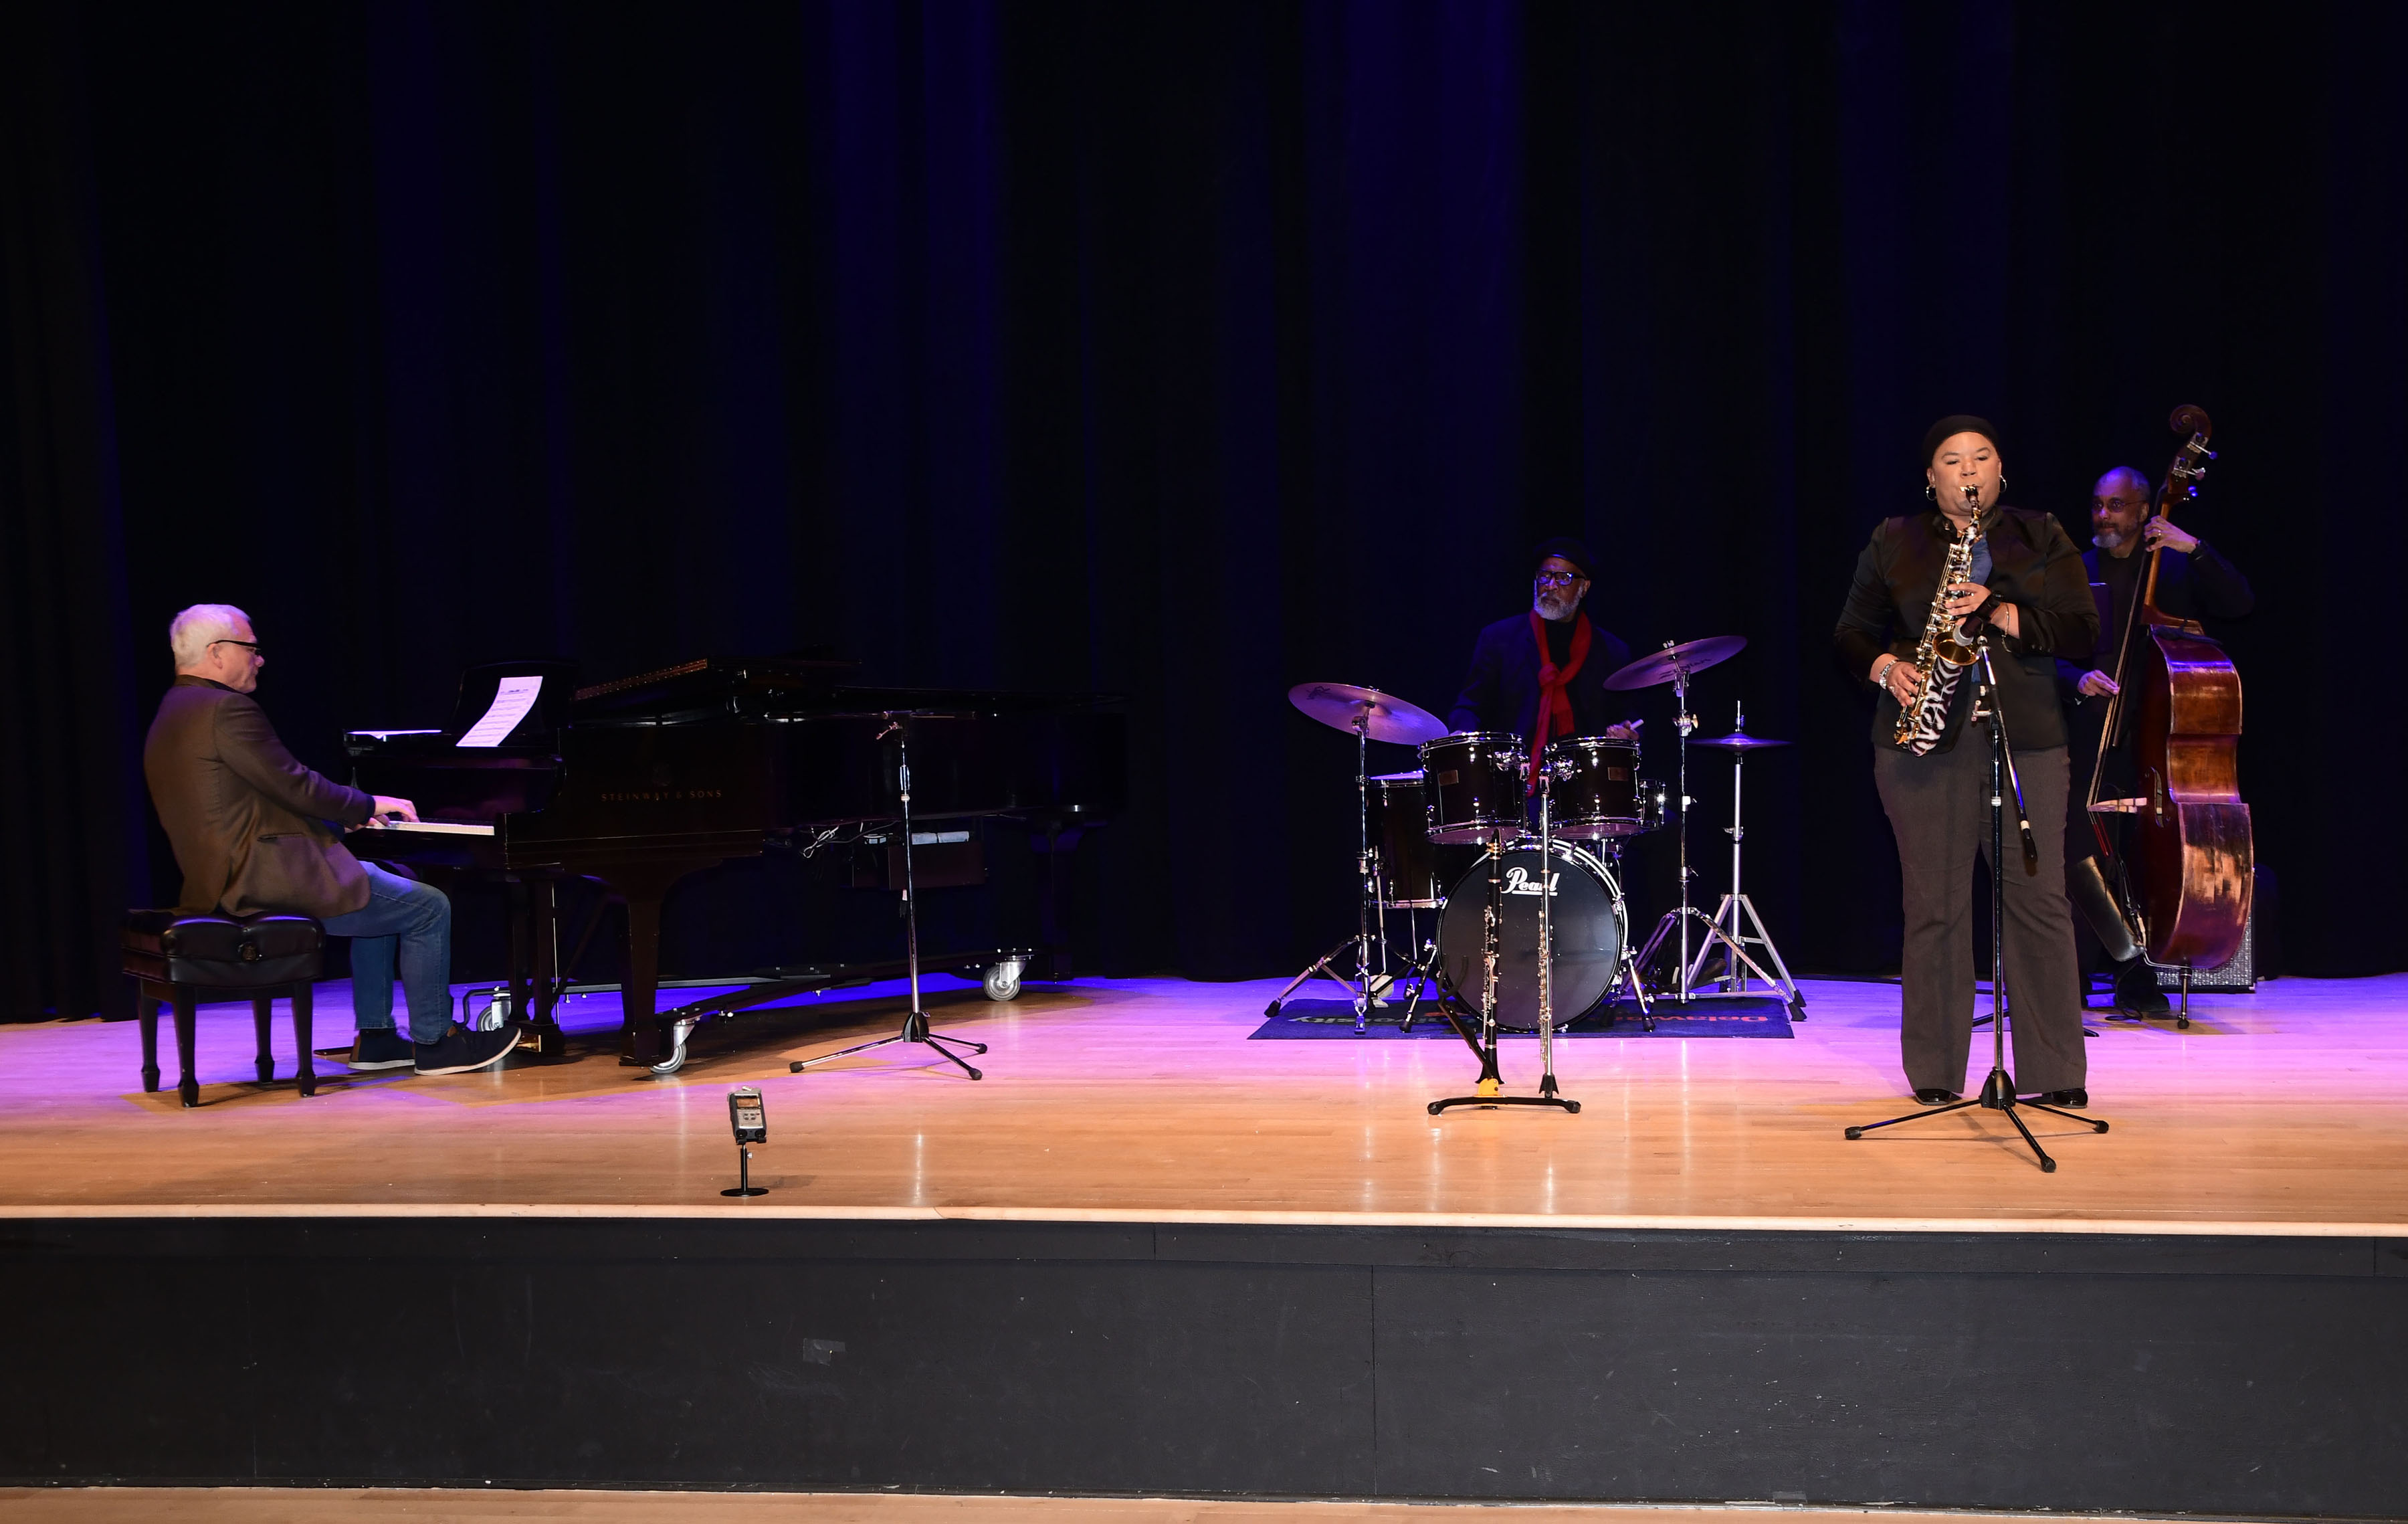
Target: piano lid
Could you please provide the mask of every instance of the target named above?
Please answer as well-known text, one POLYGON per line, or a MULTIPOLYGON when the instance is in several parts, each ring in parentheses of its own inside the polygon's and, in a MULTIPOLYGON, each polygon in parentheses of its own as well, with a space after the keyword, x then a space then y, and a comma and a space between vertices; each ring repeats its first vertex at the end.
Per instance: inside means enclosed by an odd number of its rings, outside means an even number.
POLYGON ((574 697, 576 716, 584 720, 654 718, 747 708, 745 700, 808 698, 827 694, 858 664, 817 656, 774 656, 712 655, 577 689, 574 697))
POLYGON ((1120 696, 1007 690, 853 686, 838 682, 859 664, 813 656, 707 656, 675 666, 578 689, 573 719, 579 725, 642 725, 703 723, 714 720, 775 721, 898 712, 943 715, 1068 712, 1117 706, 1120 696))

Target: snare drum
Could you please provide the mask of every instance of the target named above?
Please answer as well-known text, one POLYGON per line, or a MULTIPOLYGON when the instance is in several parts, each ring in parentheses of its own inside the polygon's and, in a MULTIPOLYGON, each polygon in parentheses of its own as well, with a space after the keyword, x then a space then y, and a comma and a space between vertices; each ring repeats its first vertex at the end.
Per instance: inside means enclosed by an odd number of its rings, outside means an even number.
POLYGON ((1543 753, 1550 778, 1552 827, 1555 836, 1576 840, 1595 840, 1640 834, 1645 828, 1637 773, 1638 748, 1635 742, 1597 736, 1581 736, 1552 742, 1543 753))
POLYGON ((1484 842, 1495 834, 1511 841, 1526 832, 1524 780, 1528 750, 1521 737, 1508 733, 1475 732, 1449 735, 1423 743, 1419 749, 1423 769, 1427 840, 1440 843, 1484 842))

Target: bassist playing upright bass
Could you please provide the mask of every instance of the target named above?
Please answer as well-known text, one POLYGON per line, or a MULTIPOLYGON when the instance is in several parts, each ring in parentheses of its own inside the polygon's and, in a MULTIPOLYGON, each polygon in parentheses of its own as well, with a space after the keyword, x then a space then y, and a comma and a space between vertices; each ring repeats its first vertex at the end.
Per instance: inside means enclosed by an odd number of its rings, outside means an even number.
MULTIPOLYGON (((2198 536, 2173 525, 2147 479, 2130 467, 2116 467, 2095 483, 2091 506, 2094 548, 2082 556, 2092 585, 2102 592, 2104 635, 2095 664, 2058 661, 2060 694, 2067 704, 2076 786, 2069 801, 2066 851, 2069 896, 2075 907, 2079 928, 2095 934, 2096 946, 2085 945, 2085 970, 2100 946, 2114 975, 2114 1005, 2133 1015, 2161 1013, 2169 1007, 2113 888, 2115 857, 2124 847, 2125 816, 2089 812, 2084 781, 2097 778, 2099 798, 2132 798, 2143 790, 2135 754, 2137 693, 2118 707, 2119 685, 2114 670, 2120 658, 2128 668, 2121 689, 2129 689, 2139 669, 2131 622, 2139 612, 2144 625, 2159 619, 2186 624, 2242 618, 2255 607, 2251 585, 2234 564, 2198 536), (2111 710, 2119 708, 2116 736, 2100 757, 2111 710), (2155 561, 2154 587, 2144 587, 2155 561)), ((2177 501, 2188 494, 2168 491, 2177 501)))

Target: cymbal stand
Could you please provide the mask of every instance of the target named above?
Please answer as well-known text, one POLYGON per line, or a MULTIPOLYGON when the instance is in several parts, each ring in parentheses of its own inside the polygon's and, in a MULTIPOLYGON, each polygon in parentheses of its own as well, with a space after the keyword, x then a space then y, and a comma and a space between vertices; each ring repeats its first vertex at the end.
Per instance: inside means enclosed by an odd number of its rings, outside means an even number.
POLYGON ((2043 1172, 2056 1172, 2057 1165, 2016 1113, 2030 1108, 2085 1124, 2097 1133, 2107 1133, 2110 1123, 2030 1100, 2018 1100, 2005 1065, 2005 1031, 2014 1005, 2008 988, 2003 943, 2004 820, 2006 799, 2012 786, 2026 861, 2037 862, 2038 855, 1997 695, 1987 634, 1978 640, 1978 691, 1975 712, 1968 725, 1987 721, 1990 728, 1990 835, 1992 970, 1990 1024, 1993 1039, 1993 1066, 1975 1097, 1842 1130, 1847 1141, 1860 1140, 1866 1132, 1978 1106, 2001 1112, 2028 1144, 2043 1172))
POLYGON ((1577 1114, 1582 1103, 1560 1097, 1552 1065, 1553 1032, 1551 903, 1559 870, 1552 853, 1552 833, 1547 767, 1538 769, 1541 798, 1541 923, 1538 952, 1540 1003, 1541 1088, 1538 1096, 1503 1095, 1498 1060, 1496 1011, 1503 919, 1502 864, 1505 832, 1491 831, 1487 844, 1488 897, 1484 927, 1484 980, 1482 1002, 1482 1038, 1475 1042, 1442 999, 1440 1009, 1482 1060, 1482 1070, 1474 1096, 1441 1099, 1428 1103, 1427 1112, 1434 1116, 1455 1106, 1551 1106, 1577 1114))
MULTIPOLYGON (((1679 1004, 1688 1004, 1697 997, 1692 987, 1693 969, 1718 942, 1736 958, 1756 967, 1747 953, 1690 900, 1691 873, 1686 850, 1686 822, 1692 800, 1686 790, 1686 743, 1699 723, 1687 706, 1690 674, 1685 668, 1675 667, 1673 677, 1678 710, 1675 722, 1680 740, 1677 765, 1678 816, 1676 829, 1679 904, 1662 916, 1637 959, 1641 969, 1651 965, 1669 937, 1678 934, 1677 959, 1672 966, 1672 987, 1663 993, 1679 1004), (1690 936, 1693 922, 1697 924, 1700 942, 1693 965, 1690 936)), ((1773 982, 1758 969, 1758 977, 1773 982)))
MULTIPOLYGON (((1610 1002, 1620 999, 1625 987, 1639 1010, 1642 1029, 1651 1032, 1656 1028, 1652 1012, 1652 997, 1643 980, 1638 945, 1628 937, 1627 919, 1621 925, 1620 947, 1615 974, 1603 999, 1610 1002)), ((1618 888, 1627 893, 1629 888, 1628 870, 1623 856, 1626 839, 1606 839, 1597 843, 1611 863, 1618 888)))
POLYGON ((934 1032, 922 1007, 917 926, 917 899, 913 872, 910 805, 911 776, 909 765, 909 731, 905 715, 890 712, 877 739, 895 734, 898 751, 897 787, 900 809, 910 1009, 897 1034, 790 1063, 790 1072, 802 1072, 811 1066, 898 1043, 915 1043, 927 1046, 961 1069, 975 1082, 983 1075, 946 1044, 964 1047, 980 1056, 989 1051, 986 1044, 934 1032))
MULTIPOLYGON (((1725 969, 1718 981, 1725 995, 1746 996, 1750 974, 1777 990, 1788 1003, 1792 1019, 1805 1020, 1804 999, 1755 907, 1742 888, 1742 856, 1744 835, 1742 798, 1745 749, 1732 749, 1733 774, 1732 824, 1726 829, 1731 840, 1731 886, 1709 923, 1726 944, 1725 969), (1773 970, 1770 974, 1742 950, 1750 944, 1761 947, 1773 970)), ((1713 946, 1709 942, 1700 946, 1683 981, 1693 989, 1713 946)), ((1734 732, 1744 734, 1743 703, 1735 711, 1734 732)))
MULTIPOLYGON (((1370 949, 1372 907, 1380 893, 1372 866, 1368 836, 1368 712, 1358 712, 1350 728, 1357 735, 1358 838, 1357 877, 1358 924, 1354 935, 1340 942, 1293 978, 1266 1006, 1266 1016, 1275 1016, 1293 993, 1317 974, 1325 974, 1346 990, 1355 1014, 1355 1031, 1359 1035, 1367 1030, 1369 1008, 1381 1002, 1375 999, 1370 949), (1355 979, 1351 982, 1340 976, 1333 966, 1351 942, 1355 949, 1355 979)), ((1383 955, 1381 966, 1384 973, 1386 962, 1383 955)), ((1384 944, 1384 920, 1381 936, 1384 944)))

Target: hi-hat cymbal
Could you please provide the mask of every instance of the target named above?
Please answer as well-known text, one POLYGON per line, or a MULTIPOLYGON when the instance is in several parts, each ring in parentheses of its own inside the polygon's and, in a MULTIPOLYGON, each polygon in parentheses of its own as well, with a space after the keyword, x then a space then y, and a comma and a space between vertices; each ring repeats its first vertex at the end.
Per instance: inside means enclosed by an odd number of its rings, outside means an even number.
POLYGON ((1633 661, 1606 678, 1602 686, 1610 690, 1628 690, 1671 682, 1696 673, 1729 658, 1746 646, 1745 637, 1709 637, 1671 646, 1633 661))
POLYGON ((1364 733, 1373 740, 1412 746, 1448 733, 1445 723, 1418 707, 1375 688, 1349 684, 1311 683, 1298 684, 1289 691, 1290 701, 1307 716, 1338 729, 1354 732, 1360 720, 1364 733))
POLYGON ((1693 737, 1688 741, 1688 745, 1734 753, 1749 753, 1759 750, 1790 746, 1790 741, 1753 736, 1740 730, 1724 736, 1712 738, 1693 737))

